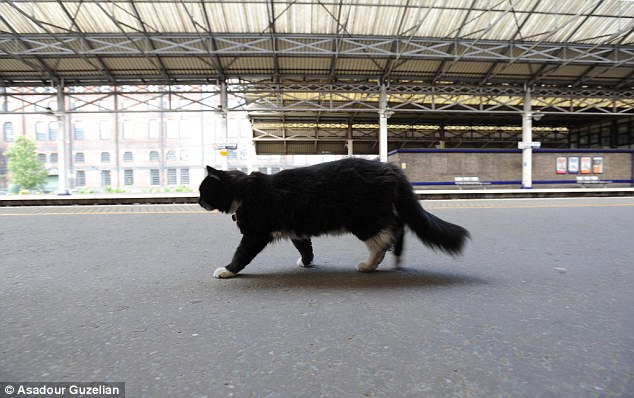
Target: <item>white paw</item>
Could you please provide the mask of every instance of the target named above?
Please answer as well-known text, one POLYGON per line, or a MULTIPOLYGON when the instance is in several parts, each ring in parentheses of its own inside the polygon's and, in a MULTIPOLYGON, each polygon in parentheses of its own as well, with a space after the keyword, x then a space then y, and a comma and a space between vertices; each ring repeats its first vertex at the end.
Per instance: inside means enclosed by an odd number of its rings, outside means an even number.
POLYGON ((299 258, 296 264, 297 264, 297 266, 304 268, 309 268, 313 266, 313 264, 311 261, 309 264, 305 265, 302 260, 303 259, 299 258))
POLYGON ((371 272, 375 270, 378 266, 378 264, 376 265, 369 265, 365 262, 361 262, 357 264, 356 269, 361 272, 371 272))
POLYGON ((221 267, 216 269, 214 273, 214 277, 220 279, 231 278, 235 276, 236 276, 236 274, 230 271, 228 271, 225 267, 221 267))

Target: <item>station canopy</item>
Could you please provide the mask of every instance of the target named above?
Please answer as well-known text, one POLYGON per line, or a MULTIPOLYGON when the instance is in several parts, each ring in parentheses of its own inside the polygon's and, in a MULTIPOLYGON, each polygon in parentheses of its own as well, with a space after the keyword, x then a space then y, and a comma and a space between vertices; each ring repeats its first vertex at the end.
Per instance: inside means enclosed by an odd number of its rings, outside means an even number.
POLYGON ((112 1, 76 0, 30 1, 0 1, 0 87, 45 86, 197 85, 218 87, 242 98, 261 140, 290 140, 284 126, 333 125, 332 139, 354 138, 349 131, 356 126, 378 123, 382 86, 393 125, 436 124, 518 124, 526 89, 531 89, 533 108, 545 113, 549 125, 565 127, 603 117, 622 117, 634 114, 634 1, 628 0, 244 0, 158 0, 112 1))

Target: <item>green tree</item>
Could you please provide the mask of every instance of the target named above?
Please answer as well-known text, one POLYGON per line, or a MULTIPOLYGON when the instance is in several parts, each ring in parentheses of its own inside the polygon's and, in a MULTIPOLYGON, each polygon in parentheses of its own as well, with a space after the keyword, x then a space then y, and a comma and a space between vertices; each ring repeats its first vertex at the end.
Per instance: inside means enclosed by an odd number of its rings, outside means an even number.
POLYGON ((8 168, 12 182, 20 186, 21 189, 32 190, 39 190, 44 187, 48 173, 43 164, 37 158, 35 143, 31 140, 22 136, 17 138, 14 144, 5 152, 8 159, 8 168))

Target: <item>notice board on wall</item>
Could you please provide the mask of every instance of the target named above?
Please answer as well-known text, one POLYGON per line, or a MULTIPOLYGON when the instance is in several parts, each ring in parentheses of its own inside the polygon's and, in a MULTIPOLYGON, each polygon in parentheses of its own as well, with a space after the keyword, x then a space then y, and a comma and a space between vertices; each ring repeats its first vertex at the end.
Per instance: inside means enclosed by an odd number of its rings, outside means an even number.
POLYGON ((556 174, 604 174, 604 161, 603 157, 597 156, 593 157, 587 156, 582 157, 574 156, 565 157, 565 156, 556 157, 556 168, 555 170, 556 174))

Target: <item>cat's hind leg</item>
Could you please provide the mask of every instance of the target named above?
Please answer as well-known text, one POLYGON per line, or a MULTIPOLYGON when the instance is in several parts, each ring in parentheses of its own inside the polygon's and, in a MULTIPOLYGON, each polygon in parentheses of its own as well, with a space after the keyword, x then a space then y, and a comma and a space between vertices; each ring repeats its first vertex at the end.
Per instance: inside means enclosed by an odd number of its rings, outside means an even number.
POLYGON ((356 269, 362 272, 369 272, 374 271, 383 260, 388 249, 393 245, 395 238, 392 231, 389 229, 384 229, 375 235, 364 241, 369 251, 368 259, 362 262, 358 263, 356 269))
POLYGON ((311 239, 309 238, 296 238, 290 239, 299 252, 301 256, 297 261, 297 265, 301 267, 307 268, 312 266, 314 257, 311 239))
POLYGON ((401 257, 403 251, 404 245, 404 225, 402 220, 398 219, 397 223, 393 229, 394 240, 393 251, 395 258, 394 266, 396 269, 400 269, 401 257))

